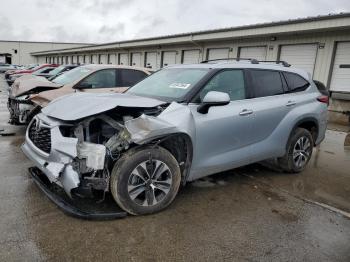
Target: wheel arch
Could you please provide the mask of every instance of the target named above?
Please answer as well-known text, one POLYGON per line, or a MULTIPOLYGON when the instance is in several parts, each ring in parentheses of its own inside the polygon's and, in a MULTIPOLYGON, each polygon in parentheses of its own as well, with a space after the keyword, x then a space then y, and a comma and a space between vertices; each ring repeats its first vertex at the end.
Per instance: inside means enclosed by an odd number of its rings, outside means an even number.
POLYGON ((193 143, 191 138, 188 134, 184 133, 174 133, 165 135, 152 140, 146 144, 152 144, 155 146, 160 146, 164 148, 170 152, 174 156, 178 163, 180 167, 181 173, 181 183, 185 186, 187 179, 188 175, 189 175, 193 157, 193 143))
POLYGON ((313 137, 314 147, 319 133, 319 124, 316 118, 312 117, 307 117, 302 119, 301 119, 296 122, 293 127, 289 137, 290 137, 297 128, 303 128, 309 131, 313 137))

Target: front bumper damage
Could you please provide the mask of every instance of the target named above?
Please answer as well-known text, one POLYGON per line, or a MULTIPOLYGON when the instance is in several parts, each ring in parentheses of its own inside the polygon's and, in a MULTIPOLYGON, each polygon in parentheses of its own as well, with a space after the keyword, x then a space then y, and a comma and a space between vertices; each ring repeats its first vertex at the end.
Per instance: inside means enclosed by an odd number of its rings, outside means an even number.
POLYGON ((11 96, 8 100, 8 109, 10 113, 10 118, 9 122, 12 124, 18 124, 22 125, 23 124, 27 124, 28 120, 32 117, 29 116, 33 115, 33 111, 34 113, 36 107, 34 105, 30 100, 21 98, 11 98, 11 96))
MULTIPOLYGON (((72 195, 72 190, 79 187, 81 181, 78 172, 74 170, 73 161, 78 155, 78 138, 64 137, 61 133, 59 128, 62 122, 49 118, 40 113, 30 124, 26 134, 25 142, 22 146, 22 150, 29 159, 34 162, 35 166, 29 169, 30 174, 35 182, 48 198, 67 214, 78 218, 100 220, 112 219, 125 217, 128 214, 120 208, 112 199, 109 193, 103 200, 103 205, 98 199, 82 198, 80 199, 72 195), (34 121, 36 128, 41 129, 47 128, 50 129, 51 143, 51 148, 50 153, 45 152, 37 147, 33 142, 29 133, 34 121), (113 203, 113 205, 108 205, 108 208, 104 208, 107 202, 113 203), (82 201, 85 203, 83 206, 82 201)), ((87 146, 87 150, 92 149, 87 146)))
MULTIPOLYGON (((127 213, 120 208, 114 203, 106 208, 105 206, 101 206, 100 204, 95 202, 89 203, 89 206, 87 207, 86 203, 82 204, 78 201, 75 201, 67 197, 58 190, 49 182, 44 174, 37 167, 33 167, 28 169, 31 176, 36 184, 50 200, 58 206, 66 214, 74 217, 79 218, 90 220, 108 220, 112 219, 123 218, 127 216, 127 213), (112 210, 110 209, 111 205, 113 208, 112 210)), ((112 201, 111 199, 108 200, 112 201)))
POLYGON ((27 157, 45 174, 51 183, 55 183, 63 188, 70 197, 71 195, 71 189, 78 187, 80 182, 78 173, 74 171, 71 164, 74 158, 77 157, 77 145, 78 139, 63 137, 59 129, 60 122, 46 117, 42 113, 31 122, 29 126, 31 126, 33 121, 37 121, 35 126, 38 130, 42 128, 48 128, 51 136, 51 149, 50 153, 45 152, 36 146, 29 137, 29 132, 30 128, 27 129, 25 142, 22 146, 22 150, 27 157))

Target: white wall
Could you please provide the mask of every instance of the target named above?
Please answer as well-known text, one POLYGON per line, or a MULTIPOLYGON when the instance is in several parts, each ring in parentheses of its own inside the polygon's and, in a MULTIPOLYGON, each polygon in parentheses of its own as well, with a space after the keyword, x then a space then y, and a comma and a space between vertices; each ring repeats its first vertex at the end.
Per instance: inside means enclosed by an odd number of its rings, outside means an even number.
POLYGON ((0 54, 7 53, 12 55, 12 64, 30 64, 45 61, 45 58, 38 61, 36 57, 30 55, 30 53, 40 51, 48 50, 52 50, 82 46, 85 44, 57 43, 33 42, 8 41, 0 41, 0 54), (14 50, 18 50, 16 55, 14 50))

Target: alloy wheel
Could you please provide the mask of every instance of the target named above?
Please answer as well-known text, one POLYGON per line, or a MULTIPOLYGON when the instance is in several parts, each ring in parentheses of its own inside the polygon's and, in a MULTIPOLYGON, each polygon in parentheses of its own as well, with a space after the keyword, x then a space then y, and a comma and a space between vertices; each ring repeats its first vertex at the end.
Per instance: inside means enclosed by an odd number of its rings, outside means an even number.
POLYGON ((128 187, 127 189, 130 199, 135 203, 142 206, 153 206, 157 204, 163 200, 168 194, 171 188, 172 182, 172 174, 168 166, 163 162, 159 160, 151 159, 153 160, 148 160, 141 163, 134 169, 130 175, 128 182, 128 187))
POLYGON ((311 142, 309 138, 305 136, 301 136, 297 141, 294 146, 293 153, 293 160, 296 167, 301 168, 305 166, 309 159, 311 155, 312 145, 311 147, 311 142))

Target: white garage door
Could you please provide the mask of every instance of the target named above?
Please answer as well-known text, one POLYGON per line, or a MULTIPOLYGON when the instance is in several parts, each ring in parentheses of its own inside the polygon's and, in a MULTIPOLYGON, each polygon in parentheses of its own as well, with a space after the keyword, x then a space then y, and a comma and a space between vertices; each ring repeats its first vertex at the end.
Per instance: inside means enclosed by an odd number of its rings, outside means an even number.
POLYGON ((315 44, 304 44, 302 45, 289 45, 283 46, 281 47, 280 60, 286 61, 294 67, 296 67, 304 70, 310 73, 312 77, 313 74, 315 63, 317 51, 317 45, 315 44))
POLYGON ((101 54, 100 57, 100 64, 108 64, 107 59, 107 54, 101 54))
POLYGON ((196 64, 200 62, 200 51, 198 50, 184 50, 183 53, 183 64, 196 64))
POLYGON ((176 64, 176 52, 174 51, 165 51, 164 53, 163 51, 163 56, 162 67, 170 65, 176 64))
POLYGON ((133 66, 140 67, 142 66, 141 57, 141 53, 131 53, 131 65, 133 66))
POLYGON ((261 61, 266 60, 267 49, 266 46, 263 46, 259 47, 241 47, 239 57, 242 58, 249 58, 256 59, 261 61))
POLYGON ((96 54, 92 55, 92 59, 91 63, 94 64, 98 64, 98 56, 99 55, 96 54))
POLYGON ((145 53, 146 59, 146 67, 154 69, 158 69, 157 66, 157 53, 155 52, 147 52, 145 53))
POLYGON ((87 64, 90 63, 90 56, 88 55, 84 55, 84 58, 83 63, 87 64))
POLYGON ((78 57, 78 63, 83 63, 84 61, 84 56, 80 55, 78 57))
POLYGON ((116 55, 117 54, 109 54, 109 62, 108 60, 109 64, 117 64, 116 55))
POLYGON ((208 52, 208 60, 218 59, 222 59, 229 58, 229 48, 219 48, 215 49, 209 49, 208 52))
POLYGON ((330 89, 336 91, 341 91, 350 92, 350 42, 343 42, 337 44, 336 54, 335 57, 331 80, 330 89))
POLYGON ((119 54, 119 64, 122 65, 128 65, 128 54, 126 53, 122 54, 119 54))

